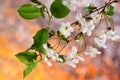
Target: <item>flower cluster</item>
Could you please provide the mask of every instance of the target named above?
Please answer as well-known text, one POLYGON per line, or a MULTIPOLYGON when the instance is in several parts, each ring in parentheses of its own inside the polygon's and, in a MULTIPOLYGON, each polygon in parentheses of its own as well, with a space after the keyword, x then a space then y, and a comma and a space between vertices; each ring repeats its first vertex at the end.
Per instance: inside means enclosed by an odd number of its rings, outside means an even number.
POLYGON ((76 64, 80 61, 78 60, 83 61, 84 61, 84 58, 78 55, 77 50, 78 49, 74 46, 72 46, 72 50, 67 54, 69 55, 61 55, 64 57, 61 58, 59 53, 56 53, 53 49, 48 47, 47 44, 43 44, 43 48, 45 49, 46 55, 43 59, 48 65, 48 66, 52 66, 52 63, 48 60, 52 59, 53 61, 57 61, 63 63, 65 63, 69 65, 74 68, 76 67, 76 64))
POLYGON ((113 41, 114 41, 120 38, 120 35, 118 34, 119 32, 118 31, 120 30, 102 30, 100 31, 99 31, 97 36, 99 37, 95 37, 94 40, 98 47, 108 48, 107 47, 107 45, 105 44, 108 38, 109 39, 113 41))
POLYGON ((74 31, 74 28, 72 27, 70 22, 65 22, 67 23, 61 23, 61 26, 59 30, 61 34, 65 36, 66 38, 72 34, 70 33, 74 31))
MULTIPOLYGON (((84 61, 85 59, 79 55, 79 53, 76 46, 72 46, 72 48, 70 52, 66 55, 62 55, 62 58, 61 56, 60 58, 61 54, 58 53, 54 51, 55 50, 47 46, 47 44, 43 44, 43 48, 44 48, 47 55, 48 56, 44 57, 44 61, 50 66, 52 66, 52 63, 50 62, 51 58, 52 60, 67 64, 72 67, 75 68, 78 62, 80 61, 84 61)), ((84 42, 84 38, 85 36, 89 36, 89 37, 93 35, 93 31, 95 31, 95 27, 99 22, 102 18, 102 14, 96 14, 96 15, 91 17, 90 19, 88 18, 83 17, 80 13, 76 14, 75 18, 78 22, 81 32, 75 37, 74 36, 76 43, 77 43, 81 44, 80 43, 80 41, 84 42)), ((105 30, 101 30, 97 32, 96 32, 94 39, 94 41, 96 45, 96 47, 107 48, 106 41, 108 39, 113 40, 113 41, 120 38, 120 35, 118 34, 119 30, 113 30, 110 26, 110 29, 105 30)), ((60 34, 66 38, 67 39, 68 39, 70 35, 71 37, 72 32, 75 32, 74 26, 70 25, 73 23, 67 22, 62 22, 60 27, 59 30, 60 34)), ((101 52, 96 48, 92 46, 91 46, 83 52, 86 55, 90 55, 88 56, 95 58, 97 54, 101 54, 101 52)), ((84 44, 80 45, 81 46, 84 44)))
POLYGON ((47 55, 48 56, 44 57, 44 61, 47 62, 48 65, 51 66, 52 66, 52 64, 49 60, 50 57, 53 61, 54 60, 58 61, 63 62, 63 60, 57 56, 60 56, 52 49, 47 46, 47 44, 43 44, 43 48, 44 48, 47 55))

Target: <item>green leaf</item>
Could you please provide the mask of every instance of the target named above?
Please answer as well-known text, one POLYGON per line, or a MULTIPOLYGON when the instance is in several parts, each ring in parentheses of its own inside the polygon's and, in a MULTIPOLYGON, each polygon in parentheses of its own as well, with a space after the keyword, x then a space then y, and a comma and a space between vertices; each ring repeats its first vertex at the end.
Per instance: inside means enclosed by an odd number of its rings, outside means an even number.
POLYGON ((39 62, 40 61, 37 61, 35 62, 26 68, 23 73, 25 79, 26 75, 27 76, 38 66, 39 62))
POLYGON ((39 30, 33 38, 34 38, 34 43, 31 48, 32 49, 34 49, 42 53, 44 53, 43 43, 44 44, 48 42, 49 34, 48 30, 46 29, 42 29, 40 30, 39 30))
POLYGON ((91 6, 86 7, 86 11, 89 13, 91 13, 94 9, 98 8, 93 6, 89 5, 91 6))
POLYGON ((114 14, 114 6, 110 5, 109 4, 108 9, 106 12, 108 16, 113 16, 114 14))
POLYGON ((40 16, 42 16, 44 18, 45 17, 44 14, 45 7, 43 5, 40 9, 40 16))
POLYGON ((62 0, 55 0, 51 5, 50 10, 53 16, 57 18, 63 18, 68 15, 70 11, 68 7, 62 4, 62 0))
POLYGON ((107 13, 106 11, 107 15, 112 16, 114 15, 114 11, 107 11, 107 13))
POLYGON ((43 16, 40 14, 43 14, 43 11, 42 11, 37 7, 31 4, 25 4, 21 6, 20 6, 18 10, 19 15, 23 18, 26 19, 30 20, 40 17, 38 16, 43 16))
POLYGON ((27 65, 29 65, 33 63, 35 59, 36 61, 37 57, 37 54, 33 52, 22 52, 15 55, 22 63, 23 63, 27 65))
POLYGON ((114 6, 111 5, 108 7, 108 11, 113 11, 114 10, 114 6))

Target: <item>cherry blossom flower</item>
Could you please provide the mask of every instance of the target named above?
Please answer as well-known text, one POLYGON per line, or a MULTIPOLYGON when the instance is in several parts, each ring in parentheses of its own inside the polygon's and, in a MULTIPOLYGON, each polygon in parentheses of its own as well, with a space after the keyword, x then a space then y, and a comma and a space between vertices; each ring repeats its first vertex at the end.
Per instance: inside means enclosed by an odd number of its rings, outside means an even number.
POLYGON ((71 67, 76 68, 76 64, 80 61, 77 59, 73 59, 66 62, 66 63, 71 66, 71 67))
POLYGON ((106 34, 106 30, 99 30, 99 33, 98 31, 97 35, 99 38, 103 38, 103 40, 106 40, 107 38, 106 34))
POLYGON ((110 39, 114 41, 115 40, 119 39, 120 37, 120 35, 117 34, 118 30, 113 30, 115 31, 111 30, 109 30, 106 32, 107 38, 108 39, 110 39))
POLYGON ((50 48, 48 48, 47 44, 43 44, 43 48, 44 48, 46 53, 48 57, 53 57, 54 60, 53 54, 55 54, 55 52, 50 48))
POLYGON ((89 55, 92 57, 96 57, 96 54, 101 54, 101 52, 97 50, 97 49, 92 47, 91 45, 90 48, 88 51, 84 52, 84 54, 89 55))
POLYGON ((65 59, 66 59, 66 64, 70 65, 71 67, 75 68, 77 63, 80 61, 78 60, 83 61, 84 61, 84 58, 82 57, 77 55, 77 48, 74 46, 73 45, 71 52, 67 55, 65 59))
POLYGON ((72 49, 70 53, 66 56, 68 58, 66 59, 71 59, 75 57, 77 53, 77 48, 74 46, 72 46, 72 49))
POLYGON ((96 37, 95 39, 94 37, 94 40, 98 47, 100 47, 107 48, 106 44, 104 43, 106 43, 106 39, 102 38, 100 38, 96 37))
POLYGON ((59 57, 58 53, 54 52, 54 50, 50 48, 48 48, 47 44, 43 44, 43 48, 44 48, 46 53, 49 58, 52 58, 52 60, 56 60, 62 62, 64 61, 60 58, 59 57))
POLYGON ((72 34, 70 33, 74 31, 74 29, 71 25, 70 22, 65 22, 67 23, 61 23, 61 26, 59 30, 61 34, 65 36, 66 38, 72 34))
POLYGON ((106 34, 106 30, 99 30, 99 32, 97 34, 98 37, 96 37, 95 36, 94 41, 98 47, 100 47, 107 48, 106 44, 105 44, 107 39, 106 34))
POLYGON ((87 33, 88 36, 91 36, 92 32, 92 30, 96 29, 95 28, 95 24, 94 26, 93 20, 91 20, 89 21, 84 23, 84 27, 83 25, 82 30, 83 33, 87 33))
POLYGON ((86 60, 82 57, 80 56, 76 57, 81 61, 85 61, 86 60))
POLYGON ((83 26, 85 22, 85 20, 80 13, 77 13, 75 17, 76 20, 80 22, 78 23, 82 24, 80 25, 83 26))
POLYGON ((93 20, 87 21, 83 18, 81 14, 77 14, 75 17, 77 21, 78 20, 81 25, 82 29, 83 34, 84 33, 87 33, 88 36, 91 36, 92 32, 93 29, 94 31, 95 25, 93 22, 93 20))

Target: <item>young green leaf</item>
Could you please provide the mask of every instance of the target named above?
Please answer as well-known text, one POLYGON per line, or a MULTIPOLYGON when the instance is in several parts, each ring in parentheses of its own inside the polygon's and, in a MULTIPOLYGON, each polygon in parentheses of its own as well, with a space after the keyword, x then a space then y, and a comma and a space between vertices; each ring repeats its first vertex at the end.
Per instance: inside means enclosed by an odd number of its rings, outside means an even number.
POLYGON ((108 11, 113 11, 114 10, 114 6, 111 5, 108 7, 108 11))
POLYGON ((114 15, 114 11, 107 11, 107 13, 106 11, 107 15, 112 16, 114 15))
POLYGON ((108 10, 106 12, 108 16, 113 16, 114 14, 114 6, 110 5, 109 4, 108 10))
POLYGON ((47 29, 42 29, 40 30, 39 30, 33 38, 34 38, 34 43, 31 48, 36 50, 42 53, 44 53, 43 43, 44 44, 48 42, 49 34, 49 33, 47 29))
POLYGON ((91 13, 94 9, 98 8, 93 6, 89 5, 91 6, 86 7, 86 11, 89 13, 91 13))
POLYGON ((62 0, 55 0, 51 5, 50 10, 53 16, 57 18, 63 18, 68 15, 70 11, 68 7, 62 4, 62 0))
POLYGON ((24 77, 24 78, 28 75, 38 66, 39 62, 40 61, 36 61, 30 65, 25 69, 23 73, 24 77))
POLYGON ((29 65, 33 63, 35 59, 36 61, 37 57, 37 54, 33 52, 22 52, 15 55, 22 63, 23 63, 27 65, 29 65))
POLYGON ((37 18, 40 16, 42 16, 42 17, 44 16, 40 14, 43 14, 43 11, 42 11, 37 7, 31 4, 25 4, 21 6, 20 6, 18 10, 18 12, 22 18, 30 20, 37 18))
POLYGON ((43 5, 40 9, 40 15, 44 18, 45 17, 44 13, 45 7, 43 5))

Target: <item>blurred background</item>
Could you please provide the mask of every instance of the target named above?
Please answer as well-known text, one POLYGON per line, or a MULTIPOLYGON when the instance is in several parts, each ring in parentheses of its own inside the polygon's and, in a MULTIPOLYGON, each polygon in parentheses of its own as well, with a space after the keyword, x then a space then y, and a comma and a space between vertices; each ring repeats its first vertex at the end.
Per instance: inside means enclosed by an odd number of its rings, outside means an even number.
MULTIPOLYGON (((33 40, 32 38, 35 34, 40 28, 41 27, 46 27, 47 20, 41 18, 30 21, 22 19, 19 15, 18 16, 17 10, 19 6, 25 3, 30 3, 30 1, 28 0, 0 0, 0 80, 23 80, 23 77, 22 73, 25 68, 25 65, 20 62, 14 55, 25 50, 30 47, 33 42, 33 40)), ((42 62, 40 64, 29 76, 27 76, 25 80, 120 80, 120 40, 114 41, 116 42, 108 41, 107 44, 108 48, 106 50, 102 49, 99 49, 102 51, 102 55, 99 55, 95 58, 91 58, 87 56, 84 56, 86 60, 84 61, 86 62, 80 62, 75 69, 70 67, 66 65, 55 62, 53 62, 53 66, 52 67, 48 67, 48 65, 46 63, 42 62)), ((59 25, 61 21, 65 21, 67 20, 71 22, 74 21, 74 17, 77 12, 84 14, 85 10, 83 9, 85 9, 84 5, 80 4, 81 3, 76 3, 76 6, 78 6, 77 10, 70 13, 65 19, 61 19, 57 20, 58 19, 52 19, 52 25, 51 29, 57 30, 58 28, 57 26, 59 25)), ((115 8, 116 6, 114 18, 115 27, 120 28, 120 3, 118 4, 114 4, 115 8)), ((104 1, 102 0, 93 0, 95 4, 99 6, 104 4, 104 1)), ((49 7, 49 6, 53 0, 39 0, 43 2, 49 7)))

